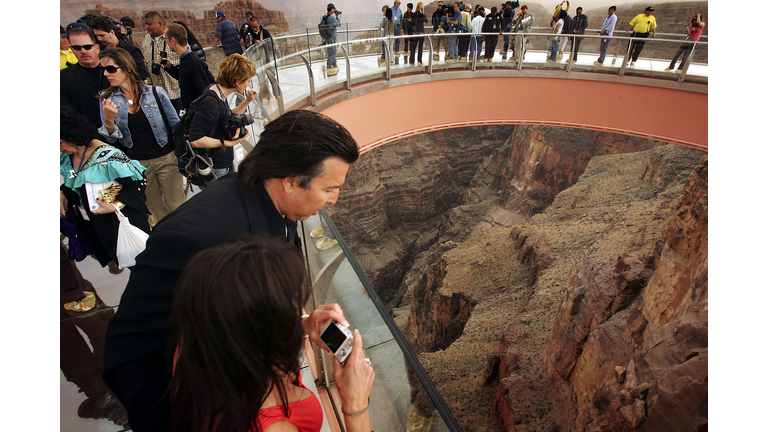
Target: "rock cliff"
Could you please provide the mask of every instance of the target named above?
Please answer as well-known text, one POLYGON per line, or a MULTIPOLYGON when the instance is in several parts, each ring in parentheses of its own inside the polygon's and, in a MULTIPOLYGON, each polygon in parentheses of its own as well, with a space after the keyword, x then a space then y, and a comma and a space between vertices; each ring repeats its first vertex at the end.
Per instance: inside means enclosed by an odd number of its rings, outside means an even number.
MULTIPOLYGON (((582 130, 531 126, 486 127, 433 132, 388 145, 366 154, 354 165, 338 205, 329 212, 419 357, 464 430, 615 430, 641 428, 660 430, 671 425, 665 413, 676 412, 682 395, 692 404, 688 424, 706 424, 706 373, 706 305, 690 299, 706 297, 706 266, 688 272, 695 260, 706 262, 706 247, 697 254, 684 252, 701 246, 694 236, 707 230, 694 224, 707 214, 696 194, 706 193, 706 182, 684 188, 689 178, 706 177, 706 167, 694 169, 703 156, 701 152, 637 138, 582 130), (696 295, 669 292, 669 283, 681 285, 697 280, 696 295), (622 378, 615 392, 608 382, 622 378), (677 245, 673 256, 666 243, 677 245)), ((417 407, 426 406, 423 393, 413 395, 417 407)))

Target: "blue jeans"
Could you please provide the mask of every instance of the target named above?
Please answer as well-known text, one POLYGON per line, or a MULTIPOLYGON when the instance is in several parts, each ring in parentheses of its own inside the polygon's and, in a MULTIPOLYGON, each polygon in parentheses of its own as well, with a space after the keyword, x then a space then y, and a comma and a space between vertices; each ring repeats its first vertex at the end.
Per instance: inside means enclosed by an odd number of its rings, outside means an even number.
POLYGON ((452 59, 457 59, 458 57, 457 37, 458 36, 454 33, 449 36, 449 54, 452 59))
POLYGON ((674 69, 678 58, 682 53, 682 58, 681 62, 678 67, 678 70, 682 70, 685 64, 688 57, 691 53, 693 48, 693 44, 687 44, 689 45, 684 45, 679 48, 672 60, 669 68, 674 69))
POLYGON ((604 63, 605 58, 607 53, 608 46, 610 42, 610 39, 601 39, 600 50, 600 55, 597 61, 600 63, 604 63))
POLYGON ((550 41, 550 45, 549 48, 551 52, 550 55, 549 59, 553 61, 556 61, 559 45, 559 38, 554 39, 556 40, 550 41))
POLYGON ((326 62, 327 68, 336 67, 336 54, 337 46, 333 45, 326 48, 328 52, 327 63, 326 62))
MULTIPOLYGON (((396 39, 394 43, 394 48, 395 52, 399 52, 400 50, 400 39, 396 39)), ((401 33, 401 25, 396 25, 395 27, 395 31, 394 35, 398 37, 401 33)))
POLYGON ((477 52, 476 58, 480 59, 481 55, 480 53, 481 51, 483 40, 483 36, 475 35, 470 42, 470 56, 468 57, 473 58, 471 57, 475 56, 475 52, 477 52))

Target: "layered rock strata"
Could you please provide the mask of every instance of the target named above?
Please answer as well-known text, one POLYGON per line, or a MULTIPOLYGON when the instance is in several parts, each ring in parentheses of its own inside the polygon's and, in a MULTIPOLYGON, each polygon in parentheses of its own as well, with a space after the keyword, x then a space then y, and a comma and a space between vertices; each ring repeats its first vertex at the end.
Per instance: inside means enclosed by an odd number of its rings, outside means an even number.
MULTIPOLYGON (((589 131, 530 126, 474 128, 422 135, 366 153, 354 167, 332 217, 381 295, 389 304, 393 315, 464 430, 613 430, 649 427, 676 409, 667 387, 678 388, 706 364, 706 341, 701 350, 701 326, 684 336, 688 363, 682 368, 679 358, 659 355, 670 347, 656 349, 638 335, 653 321, 660 328, 649 341, 665 341, 671 329, 682 329, 662 312, 675 303, 687 308, 687 322, 706 322, 706 312, 687 295, 654 296, 654 306, 644 307, 638 296, 654 283, 659 293, 669 293, 668 281, 656 270, 665 260, 665 232, 676 231, 677 243, 699 245, 703 242, 691 239, 692 223, 670 223, 681 195, 691 201, 689 213, 699 215, 707 213, 683 188, 703 154, 697 151, 635 138, 589 131), (606 343, 591 345, 569 339, 575 332, 558 332, 558 327, 577 328, 606 343), (588 383, 619 376, 627 385, 616 393, 604 391, 611 386, 588 383), (603 370, 618 350, 632 361, 603 370), (575 311, 595 314, 583 329, 575 311), (603 320, 611 323, 592 334, 589 327, 603 320), (591 389, 601 389, 585 399, 572 396, 591 389), (613 413, 614 424, 598 413, 613 413), (558 378, 550 370, 569 371, 558 378), (639 355, 644 342, 649 354, 639 355), (633 346, 617 344, 629 340, 633 346)), ((706 425, 706 379, 697 378, 687 391, 698 405, 691 417, 706 425)), ((690 263, 676 260, 666 265, 668 275, 685 274, 690 263)), ((706 280, 705 266, 682 279, 706 280)), ((414 394, 415 407, 430 407, 423 394, 414 394)), ((706 185, 698 184, 697 192, 706 194, 706 185)), ((706 261, 706 248, 695 258, 706 261)))

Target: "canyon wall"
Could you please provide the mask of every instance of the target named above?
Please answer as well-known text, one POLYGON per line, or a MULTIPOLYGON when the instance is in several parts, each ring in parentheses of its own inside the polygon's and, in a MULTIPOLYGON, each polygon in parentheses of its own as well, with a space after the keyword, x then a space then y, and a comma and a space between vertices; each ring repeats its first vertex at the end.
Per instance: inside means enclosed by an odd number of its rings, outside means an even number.
MULTIPOLYGON (((448 405, 465 430, 673 430, 697 430, 692 425, 706 424, 706 302, 706 236, 706 163, 703 152, 632 137, 590 131, 536 126, 490 126, 437 132, 412 137, 367 153, 353 167, 338 203, 329 212, 448 405), (681 417, 677 415, 681 399, 692 407, 681 417), (670 286, 696 286, 688 291, 670 290, 670 286)), ((413 394, 416 407, 428 407, 425 394, 413 394)), ((420 416, 432 415, 424 408, 420 416)))

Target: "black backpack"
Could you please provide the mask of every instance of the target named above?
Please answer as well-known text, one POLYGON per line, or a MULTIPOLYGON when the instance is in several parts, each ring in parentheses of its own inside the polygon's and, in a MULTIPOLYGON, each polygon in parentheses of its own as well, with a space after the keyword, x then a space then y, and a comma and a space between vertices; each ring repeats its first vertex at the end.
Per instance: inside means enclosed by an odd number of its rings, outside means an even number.
POLYGON ((321 21, 318 25, 318 29, 320 37, 324 42, 332 37, 332 29, 327 23, 327 18, 331 15, 327 14, 322 17, 321 21))

